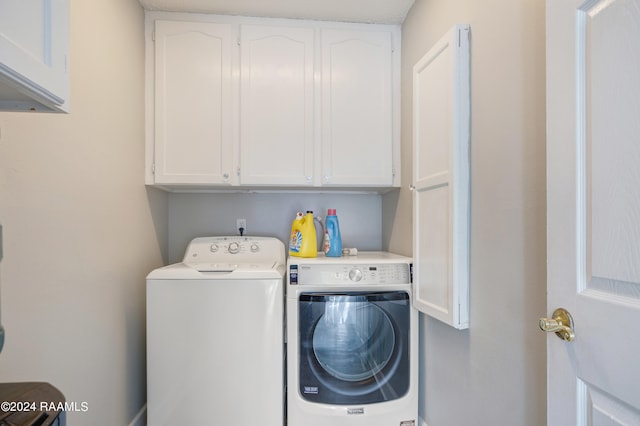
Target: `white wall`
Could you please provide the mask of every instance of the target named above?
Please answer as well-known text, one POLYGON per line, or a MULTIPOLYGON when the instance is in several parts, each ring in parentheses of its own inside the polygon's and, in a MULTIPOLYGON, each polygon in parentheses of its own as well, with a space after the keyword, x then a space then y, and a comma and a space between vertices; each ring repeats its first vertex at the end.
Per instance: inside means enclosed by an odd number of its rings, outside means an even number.
POLYGON ((67 115, 16 113, 0 113, 0 220, 4 228, 4 258, 1 265, 2 301, 2 321, 7 333, 4 351, 0 354, 0 382, 21 381, 49 381, 60 389, 69 401, 88 404, 88 412, 68 413, 68 425, 73 426, 128 425, 145 402, 145 275, 167 258, 167 196, 144 187, 144 85, 143 12, 137 0, 72 1, 71 5, 71 113, 67 115))
POLYGON ((546 312, 545 193, 545 111, 544 0, 417 0, 403 25, 402 108, 403 190, 398 194, 390 194, 383 197, 383 247, 401 253, 411 255, 411 196, 407 188, 411 180, 412 88, 412 67, 454 23, 471 24, 471 85, 472 107, 471 160, 472 166, 470 318, 470 330, 457 331, 425 316, 421 316, 420 414, 429 426, 502 425, 546 425, 546 360, 545 337, 537 328, 537 319, 546 312))
POLYGON ((169 198, 169 257, 171 263, 181 261, 188 242, 194 237, 217 235, 237 235, 236 218, 243 218, 247 220, 247 235, 277 237, 287 246, 292 223, 297 211, 311 210, 324 220, 328 208, 336 208, 344 247, 354 247, 360 250, 381 250, 381 196, 376 194, 306 193, 291 193, 171 194, 169 198))

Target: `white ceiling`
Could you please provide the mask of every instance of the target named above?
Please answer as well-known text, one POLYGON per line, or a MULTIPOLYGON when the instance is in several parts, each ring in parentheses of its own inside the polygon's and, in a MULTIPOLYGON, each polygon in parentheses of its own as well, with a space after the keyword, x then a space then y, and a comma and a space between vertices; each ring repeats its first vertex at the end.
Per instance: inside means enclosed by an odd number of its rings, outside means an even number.
POLYGON ((356 22, 372 23, 401 24, 415 0, 268 0, 138 0, 146 10, 174 11, 234 15, 267 17, 356 22))

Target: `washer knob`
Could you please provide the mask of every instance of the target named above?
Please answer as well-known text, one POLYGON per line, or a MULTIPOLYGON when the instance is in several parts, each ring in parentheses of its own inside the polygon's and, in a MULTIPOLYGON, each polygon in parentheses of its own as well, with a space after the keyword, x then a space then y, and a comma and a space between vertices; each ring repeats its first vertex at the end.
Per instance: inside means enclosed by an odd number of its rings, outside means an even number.
POLYGON ((236 254, 239 252, 240 248, 240 244, 237 242, 231 242, 228 247, 228 250, 230 254, 236 254))
POLYGON ((259 245, 256 243, 252 243, 250 247, 251 252, 258 252, 259 250, 259 245))
POLYGON ((213 253, 217 252, 219 248, 218 244, 213 243, 210 247, 210 251, 213 253))
POLYGON ((360 281, 363 277, 362 271, 360 269, 354 268, 349 271, 349 279, 356 282, 360 281))

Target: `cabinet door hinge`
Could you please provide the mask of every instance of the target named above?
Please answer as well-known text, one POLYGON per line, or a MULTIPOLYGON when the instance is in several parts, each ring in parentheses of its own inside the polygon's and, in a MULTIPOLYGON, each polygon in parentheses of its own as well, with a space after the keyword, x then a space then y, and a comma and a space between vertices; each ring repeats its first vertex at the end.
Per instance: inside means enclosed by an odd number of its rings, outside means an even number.
POLYGON ((151 168, 151 173, 154 174, 155 174, 155 163, 152 163, 151 168))
POLYGON ((462 39, 466 34, 467 41, 470 42, 470 31, 467 29, 459 29, 458 32, 458 47, 461 47, 462 43, 462 39))
POLYGON ((153 30, 151 34, 152 41, 155 42, 155 30, 153 30))

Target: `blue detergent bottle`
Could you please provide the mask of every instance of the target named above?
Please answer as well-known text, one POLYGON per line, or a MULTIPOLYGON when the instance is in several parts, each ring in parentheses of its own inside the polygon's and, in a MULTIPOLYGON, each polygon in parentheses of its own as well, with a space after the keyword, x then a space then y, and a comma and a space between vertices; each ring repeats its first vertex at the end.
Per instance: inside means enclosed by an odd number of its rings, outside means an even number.
POLYGON ((328 209, 328 213, 325 222, 325 232, 323 246, 323 250, 326 256, 333 257, 340 257, 342 254, 342 243, 338 219, 336 213, 336 209, 328 209))

